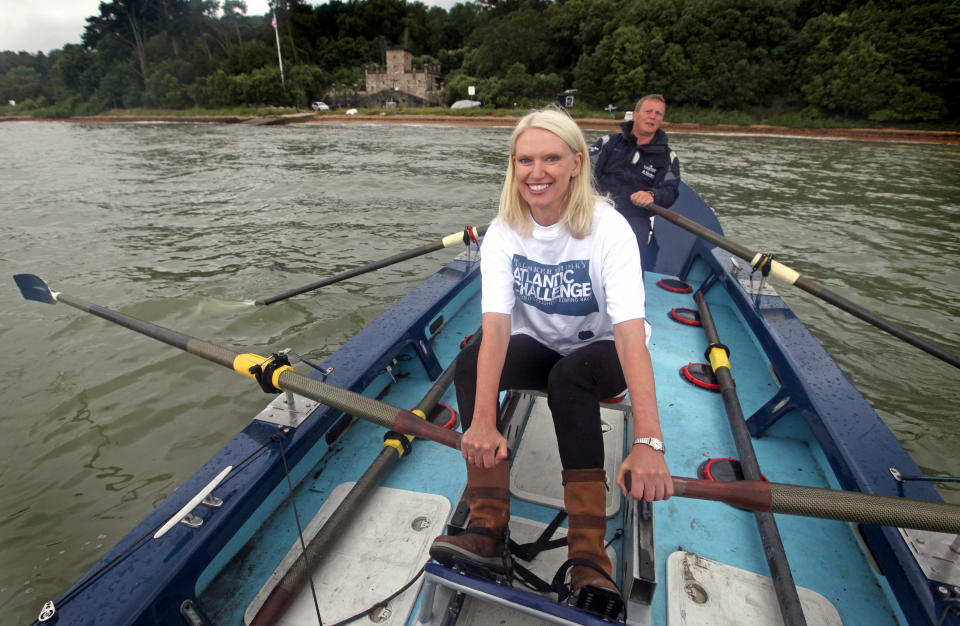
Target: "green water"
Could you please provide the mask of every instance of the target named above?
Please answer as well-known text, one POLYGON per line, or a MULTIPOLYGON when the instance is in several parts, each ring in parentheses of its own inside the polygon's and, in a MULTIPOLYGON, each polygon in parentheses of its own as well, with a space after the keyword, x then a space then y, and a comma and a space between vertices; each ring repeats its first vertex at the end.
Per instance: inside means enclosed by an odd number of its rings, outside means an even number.
MULTIPOLYGON (((92 125, 24 122, 0 124, 0 315, 3 387, 0 393, 0 606, 12 624, 35 619, 44 601, 53 599, 248 422, 269 400, 253 385, 240 382, 233 373, 72 309, 24 302, 9 277, 16 272, 37 273, 55 289, 241 351, 268 352, 288 347, 305 356, 323 358, 456 252, 439 252, 269 307, 254 307, 251 302, 492 219, 503 174, 509 129, 388 125, 312 125, 277 127, 159 124, 92 125)), ((766 251, 824 285, 957 353, 960 347, 960 146, 676 134, 672 139, 687 181, 717 210, 728 237, 748 247, 766 251)), ((777 288, 840 364, 927 473, 960 475, 955 409, 960 403, 959 371, 801 292, 777 288)), ((960 504, 960 490, 943 488, 945 499, 960 504)))

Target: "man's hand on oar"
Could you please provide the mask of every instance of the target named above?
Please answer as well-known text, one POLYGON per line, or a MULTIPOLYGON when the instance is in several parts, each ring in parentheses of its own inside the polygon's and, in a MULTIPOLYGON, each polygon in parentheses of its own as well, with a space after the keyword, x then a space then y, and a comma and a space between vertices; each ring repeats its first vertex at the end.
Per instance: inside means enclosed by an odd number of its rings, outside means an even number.
POLYGON ((755 270, 760 271, 764 276, 768 274, 781 281, 795 286, 946 362, 960 369, 960 356, 936 344, 829 290, 813 280, 800 275, 800 273, 773 259, 772 256, 752 251, 697 223, 670 210, 655 204, 649 204, 646 208, 661 217, 744 260, 748 261, 755 270))
MULTIPOLYGON (((753 511, 765 511, 951 533, 960 533, 960 506, 943 503, 756 481, 742 481, 731 483, 673 477, 675 491, 673 496, 720 501, 753 511)), ((410 411, 397 408, 371 398, 298 374, 289 365, 273 368, 268 382, 278 389, 287 390, 395 431, 459 449, 460 434, 426 421, 410 411)), ((17 274, 14 279, 25 299, 52 304, 63 303, 236 371, 250 378, 257 378, 250 370, 272 360, 253 354, 240 354, 179 332, 108 309, 65 294, 51 291, 43 280, 33 274, 17 274)))
POLYGON ((266 305, 323 287, 409 259, 462 243, 467 246, 477 243, 487 230, 488 226, 476 227, 467 226, 463 231, 445 236, 440 241, 418 247, 338 274, 270 297, 260 298, 254 302, 258 305, 266 305))

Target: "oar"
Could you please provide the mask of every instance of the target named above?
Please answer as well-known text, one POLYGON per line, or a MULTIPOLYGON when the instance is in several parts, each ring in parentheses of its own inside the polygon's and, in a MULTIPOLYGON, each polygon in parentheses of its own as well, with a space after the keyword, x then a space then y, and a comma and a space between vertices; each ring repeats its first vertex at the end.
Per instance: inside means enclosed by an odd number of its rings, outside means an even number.
POLYGON ((418 247, 338 274, 271 297, 257 299, 254 304, 261 305, 266 305, 326 286, 409 259, 462 243, 469 246, 471 242, 475 242, 487 232, 488 225, 480 227, 466 227, 463 231, 445 236, 440 241, 418 247))
MULTIPOLYGON (((960 534, 960 506, 943 503, 757 481, 740 481, 728 483, 679 477, 673 477, 675 496, 720 501, 752 511, 762 511, 960 534)), ((289 365, 275 369, 270 381, 277 389, 285 389, 401 433, 432 441, 459 450, 461 434, 424 421, 413 413, 335 386, 297 374, 289 365)), ((18 274, 13 277, 26 299, 52 304, 61 302, 229 368, 251 378, 250 368, 269 360, 254 354, 239 354, 196 338, 60 293, 53 293, 43 280, 31 274, 18 274)))
POLYGON ((815 296, 956 367, 960 367, 960 356, 932 342, 829 290, 813 280, 802 276, 796 271, 764 254, 752 251, 693 221, 661 206, 653 204, 645 206, 657 215, 750 263, 753 268, 763 271, 784 282, 795 286, 815 296))
POLYGON ((762 481, 746 481, 725 482, 673 477, 675 496, 697 499, 718 501, 755 512, 769 512, 860 523, 924 530, 954 534, 960 533, 960 506, 945 503, 877 495, 850 491, 842 491, 762 481))
MULTIPOLYGON (((289 607, 310 575, 308 564, 316 564, 326 555, 330 547, 342 534, 342 529, 353 517, 369 495, 381 481, 397 460, 405 455, 405 447, 395 437, 384 441, 383 449, 306 546, 306 558, 298 558, 283 575, 250 619, 244 619, 249 626, 265 626, 278 623, 289 607)), ((433 409, 453 379, 455 359, 433 384, 413 412, 425 418, 433 409)), ((480 333, 475 333, 470 341, 476 340, 480 333)), ((254 612, 250 606, 245 617, 254 612)))
MULTIPOLYGON (((278 389, 287 390, 401 433, 433 441, 459 449, 459 434, 427 422, 410 411, 392 407, 374 399, 299 374, 287 365, 275 369, 270 377, 270 383, 278 389)), ((25 299, 52 304, 61 302, 134 331, 231 369, 247 377, 257 379, 251 370, 266 364, 270 359, 251 353, 239 354, 228 349, 100 306, 66 294, 53 292, 41 278, 31 274, 18 274, 13 277, 25 299)))
MULTIPOLYGON (((727 350, 720 342, 710 309, 702 291, 697 291, 694 298, 698 306, 701 322, 708 345, 707 354, 718 382, 744 476, 748 480, 761 480, 762 476, 731 373, 727 350)), ((776 521, 771 512, 754 512, 755 517, 784 624, 788 626, 798 626, 807 624, 776 521)))

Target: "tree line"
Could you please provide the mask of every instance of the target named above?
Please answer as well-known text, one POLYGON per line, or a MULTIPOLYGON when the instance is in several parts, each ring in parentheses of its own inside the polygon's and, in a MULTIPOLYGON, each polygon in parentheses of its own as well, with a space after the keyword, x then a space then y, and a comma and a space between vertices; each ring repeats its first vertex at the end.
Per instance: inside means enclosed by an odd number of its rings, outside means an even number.
POLYGON ((276 32, 268 15, 250 16, 243 0, 115 0, 100 2, 99 13, 88 18, 81 42, 48 52, 0 52, 0 102, 16 101, 16 107, 49 115, 91 114, 115 108, 218 108, 245 105, 306 106, 333 90, 362 89, 365 67, 383 64, 385 49, 400 46, 413 53, 415 65, 438 64, 442 72, 444 105, 466 97, 471 84, 486 107, 532 106, 555 100, 559 92, 573 87, 584 106, 629 110, 639 94, 661 92, 671 106, 726 110, 770 110, 883 121, 956 122, 960 114, 960 15, 955 2, 884 0, 490 0, 455 4, 450 10, 404 0, 334 0, 314 6, 303 0, 275 0, 276 32), (278 65, 276 37, 284 60, 283 82, 278 65))

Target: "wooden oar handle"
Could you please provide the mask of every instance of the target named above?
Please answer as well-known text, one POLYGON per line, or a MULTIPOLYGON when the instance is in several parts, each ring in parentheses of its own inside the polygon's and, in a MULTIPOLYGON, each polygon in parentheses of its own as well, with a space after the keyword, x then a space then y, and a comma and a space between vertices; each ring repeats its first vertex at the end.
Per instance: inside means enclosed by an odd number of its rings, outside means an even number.
POLYGON ((764 512, 770 510, 771 496, 769 485, 763 481, 747 481, 725 482, 704 480, 673 476, 674 490, 674 496, 722 502, 755 512, 764 512))
POLYGON ((410 411, 400 410, 395 416, 393 429, 401 433, 438 443, 454 449, 460 449, 461 434, 453 429, 448 429, 423 419, 410 411))
POLYGON ((401 433, 436 442, 459 450, 460 434, 456 432, 431 423, 421 418, 410 411, 398 408, 375 399, 304 376, 292 371, 281 372, 278 380, 280 387, 335 408, 401 433))

